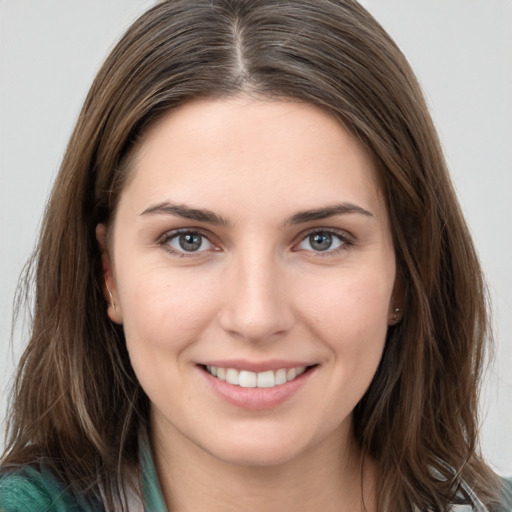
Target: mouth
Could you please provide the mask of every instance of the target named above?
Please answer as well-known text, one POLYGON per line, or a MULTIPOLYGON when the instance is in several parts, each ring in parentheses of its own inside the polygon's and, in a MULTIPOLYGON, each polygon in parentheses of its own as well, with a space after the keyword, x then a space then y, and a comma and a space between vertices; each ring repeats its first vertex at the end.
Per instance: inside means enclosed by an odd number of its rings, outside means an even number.
POLYGON ((289 368, 282 368, 260 372, 255 372, 247 370, 241 370, 233 368, 227 368, 208 365, 202 365, 203 370, 219 380, 235 386, 246 388, 276 388, 294 380, 298 377, 311 370, 318 365, 304 366, 300 366, 289 368))

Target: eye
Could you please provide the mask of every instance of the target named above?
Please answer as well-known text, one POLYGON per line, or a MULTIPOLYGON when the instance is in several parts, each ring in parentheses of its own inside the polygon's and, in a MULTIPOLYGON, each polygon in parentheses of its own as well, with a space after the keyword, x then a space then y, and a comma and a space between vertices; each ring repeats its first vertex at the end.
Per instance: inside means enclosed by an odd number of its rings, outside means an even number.
POLYGON ((162 244, 166 245, 172 252, 183 253, 195 253, 210 250, 215 246, 201 233, 190 231, 182 231, 178 232, 170 233, 162 240, 162 244))
POLYGON ((330 253, 335 252, 339 249, 345 248, 351 245, 351 242, 348 236, 333 231, 325 230, 318 230, 309 233, 296 247, 296 249, 317 252, 328 252, 330 253))

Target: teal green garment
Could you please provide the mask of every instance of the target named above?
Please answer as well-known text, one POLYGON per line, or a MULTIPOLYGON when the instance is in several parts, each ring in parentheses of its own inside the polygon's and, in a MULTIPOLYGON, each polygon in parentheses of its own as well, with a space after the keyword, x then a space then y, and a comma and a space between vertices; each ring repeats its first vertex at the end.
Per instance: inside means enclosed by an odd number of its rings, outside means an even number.
MULTIPOLYGON (((68 490, 43 468, 39 470, 25 466, 17 470, 0 472, 0 512, 105 512, 105 508, 98 500, 75 495, 68 490)), ((145 512, 167 512, 149 445, 146 436, 141 436, 141 446, 140 455, 142 474, 142 491, 145 512)), ((503 479, 503 500, 499 512, 512 512, 512 479, 503 479)), ((485 510, 476 505, 453 505, 452 512, 479 512, 485 510)))
POLYGON ((102 510, 98 503, 94 503, 81 497, 73 496, 48 472, 43 468, 39 470, 26 466, 19 470, 2 474, 0 482, 0 512, 67 512, 98 511, 102 510))
MULTIPOLYGON (((19 469, 0 472, 0 512, 105 512, 104 506, 98 499, 79 496, 71 492, 44 468, 39 470, 29 466, 24 466, 19 469)), ((143 434, 140 438, 140 456, 142 475, 142 492, 145 512, 168 512, 166 507, 160 487, 147 437, 143 434)))
POLYGON ((146 512, 167 512, 167 510, 160 487, 160 486, 147 436, 144 436, 144 440, 141 443, 142 448, 140 452, 140 459, 142 470, 142 484, 144 503, 144 508, 146 512))
POLYGON ((512 477, 506 479, 502 479, 502 503, 501 508, 499 512, 512 512, 512 477))

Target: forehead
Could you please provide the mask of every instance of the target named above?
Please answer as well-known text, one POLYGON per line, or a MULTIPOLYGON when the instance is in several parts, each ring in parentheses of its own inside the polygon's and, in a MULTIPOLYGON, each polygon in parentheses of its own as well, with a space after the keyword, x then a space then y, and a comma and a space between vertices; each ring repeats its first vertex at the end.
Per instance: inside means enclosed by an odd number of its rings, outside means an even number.
POLYGON ((289 101, 272 101, 241 97, 225 99, 205 99, 190 102, 168 113, 150 127, 138 143, 132 162, 131 177, 120 197, 130 196, 143 210, 146 203, 169 200, 200 205, 214 210, 239 206, 242 211, 265 204, 278 214, 293 202, 300 202, 300 208, 316 207, 318 203, 349 201, 361 203, 363 207, 381 207, 378 181, 372 160, 362 146, 333 116, 313 105, 289 101))

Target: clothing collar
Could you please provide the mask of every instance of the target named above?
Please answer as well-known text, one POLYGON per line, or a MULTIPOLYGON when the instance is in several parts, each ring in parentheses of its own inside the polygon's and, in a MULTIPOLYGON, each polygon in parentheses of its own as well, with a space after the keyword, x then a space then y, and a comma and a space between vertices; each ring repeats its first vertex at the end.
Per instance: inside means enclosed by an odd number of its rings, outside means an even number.
POLYGON ((164 500, 156 470, 149 441, 148 435, 145 429, 139 436, 139 452, 141 468, 142 492, 145 512, 168 512, 164 500))

